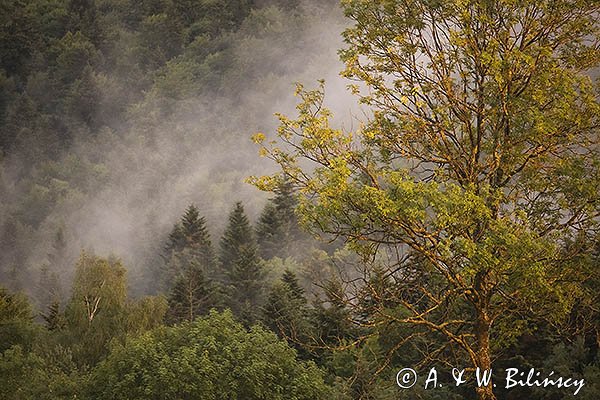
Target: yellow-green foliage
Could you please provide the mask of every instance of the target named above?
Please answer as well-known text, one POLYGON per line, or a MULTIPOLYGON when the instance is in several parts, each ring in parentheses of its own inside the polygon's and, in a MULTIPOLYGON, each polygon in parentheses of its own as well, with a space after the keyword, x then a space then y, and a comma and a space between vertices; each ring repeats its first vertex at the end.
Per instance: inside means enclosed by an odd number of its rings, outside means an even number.
MULTIPOLYGON (((598 11, 598 1, 503 1, 465 0, 443 1, 343 0, 346 15, 356 23, 345 31, 346 48, 340 53, 347 66, 342 75, 360 83, 350 88, 373 113, 354 133, 331 128, 331 114, 324 105, 324 84, 312 92, 298 86, 300 100, 296 119, 283 116, 274 142, 260 134, 261 153, 278 163, 284 175, 297 184, 302 195, 299 207, 302 221, 311 228, 343 237, 368 259, 387 252, 410 255, 389 261, 388 272, 400 281, 416 273, 422 280, 412 280, 431 308, 399 298, 415 315, 394 320, 421 324, 443 333, 465 350, 475 366, 489 365, 487 335, 492 328, 492 348, 513 339, 523 328, 524 316, 562 321, 581 292, 582 263, 575 262, 591 252, 600 224, 599 94, 587 71, 600 65, 598 11)), ((250 178, 260 189, 268 189, 276 177, 250 178)))

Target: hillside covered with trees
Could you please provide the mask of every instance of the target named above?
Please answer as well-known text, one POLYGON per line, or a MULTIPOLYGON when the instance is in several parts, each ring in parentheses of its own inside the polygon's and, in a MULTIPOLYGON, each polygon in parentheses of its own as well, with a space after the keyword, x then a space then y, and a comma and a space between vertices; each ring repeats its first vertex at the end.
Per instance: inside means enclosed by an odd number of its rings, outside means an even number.
POLYGON ((597 1, 366 0, 0 0, 0 399, 206 399, 387 400, 396 399, 561 400, 573 397, 575 388, 528 384, 505 386, 506 371, 512 368, 546 378, 550 373, 583 383, 577 398, 593 400, 600 397, 600 100, 597 73, 600 63, 600 5, 597 1), (419 373, 416 385, 404 389, 400 372, 409 367, 419 373), (477 385, 475 370, 492 370, 490 382, 477 385), (456 386, 453 368, 464 369, 466 381, 456 386), (428 381, 436 367, 436 386, 428 381))

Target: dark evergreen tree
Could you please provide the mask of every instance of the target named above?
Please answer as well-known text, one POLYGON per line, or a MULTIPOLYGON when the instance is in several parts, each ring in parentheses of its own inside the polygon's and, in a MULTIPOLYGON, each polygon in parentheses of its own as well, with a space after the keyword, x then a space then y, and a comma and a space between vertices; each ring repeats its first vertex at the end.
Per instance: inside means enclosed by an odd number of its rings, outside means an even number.
POLYGON ((207 314, 210 309, 218 307, 220 299, 219 292, 219 288, 212 283, 204 274, 202 266, 194 259, 188 259, 189 253, 185 251, 177 255, 177 261, 182 264, 178 268, 179 274, 175 279, 168 301, 169 308, 167 314, 167 320, 171 323, 176 323, 184 321, 193 321, 197 316, 207 314))
POLYGON ((353 338, 356 332, 351 322, 351 315, 344 298, 344 288, 337 282, 331 281, 326 283, 323 288, 325 297, 324 299, 319 299, 315 300, 314 317, 318 340, 326 345, 335 346, 350 338, 353 338))
POLYGON ((40 276, 40 300, 43 307, 49 306, 51 302, 58 301, 62 298, 63 289, 59 278, 67 276, 68 272, 68 258, 67 243, 63 227, 59 227, 54 236, 50 250, 47 254, 48 263, 41 267, 40 276))
POLYGON ((195 205, 190 205, 182 217, 180 222, 175 225, 169 236, 165 249, 165 258, 168 262, 179 253, 187 252, 185 259, 195 262, 201 267, 205 274, 210 275, 214 273, 215 261, 215 257, 209 233, 206 226, 206 222, 204 217, 200 216, 198 209, 195 205))
POLYGON ((293 298, 301 301, 306 303, 305 292, 303 288, 302 288, 296 275, 293 271, 286 269, 283 274, 281 279, 282 283, 288 287, 291 294, 293 298))
POLYGON ((294 344, 294 345, 302 356, 308 356, 305 345, 309 344, 310 333, 313 329, 310 319, 310 314, 306 299, 304 295, 304 290, 300 285, 296 276, 292 271, 286 269, 280 281, 273 286, 264 307, 263 314, 263 320, 267 326, 281 337, 285 338, 294 344))
POLYGON ((174 226, 165 248, 165 257, 167 269, 167 277, 170 288, 169 301, 169 310, 166 316, 170 322, 175 323, 186 320, 191 321, 197 316, 206 313, 213 307, 217 307, 219 302, 219 288, 211 282, 215 272, 215 258, 214 253, 204 217, 200 216, 198 209, 194 205, 190 205, 182 217, 180 222, 174 226))
POLYGON ((37 299, 40 307, 43 311, 55 302, 60 302, 61 298, 61 290, 58 275, 50 265, 44 264, 40 269, 40 276, 37 291, 37 299))
POLYGON ((260 261, 253 233, 241 202, 237 202, 229 217, 229 223, 221 240, 221 247, 220 260, 223 273, 223 278, 229 292, 228 305, 241 320, 249 324, 255 321, 259 316, 258 307, 261 302, 264 274, 260 261))
POLYGON ((305 240, 309 237, 300 229, 297 218, 295 214, 296 200, 293 193, 293 187, 289 182, 285 181, 275 190, 276 196, 269 200, 262 213, 257 225, 257 240, 259 245, 261 258, 268 259, 276 256, 282 258, 298 255, 302 246, 301 241, 305 240))
POLYGON ((240 320, 249 326, 258 320, 260 316, 259 311, 259 306, 262 302, 262 298, 264 283, 264 272, 256 251, 256 247, 252 246, 245 246, 241 249, 239 258, 235 261, 232 269, 228 276, 230 294, 229 297, 229 305, 232 310, 240 320))
POLYGON ((32 16, 25 2, 17 1, 7 1, 2 3, 2 13, 0 13, 0 69, 4 70, 10 75, 16 74, 17 75, 26 76, 28 69, 28 60, 32 53, 35 45, 36 33, 32 25, 32 16))
POLYGON ((69 15, 71 20, 69 24, 72 31, 80 31, 83 33, 97 44, 101 39, 99 36, 101 30, 98 24, 97 12, 96 5, 94 0, 70 0, 68 5, 69 15))
POLYGON ((51 266, 53 266, 56 271, 63 271, 63 266, 66 262, 67 254, 67 243, 65 238, 64 229, 61 227, 59 227, 55 234, 52 246, 51 252, 48 253, 48 259, 51 266))
POLYGON ((171 256, 175 252, 180 251, 184 249, 186 244, 186 240, 180 223, 177 223, 173 228, 168 237, 167 243, 165 247, 165 253, 167 258, 171 256))
POLYGON ((279 214, 276 207, 271 200, 265 205, 257 224, 256 235, 260 251, 260 256, 264 259, 269 259, 280 253, 280 248, 282 233, 283 230, 279 214))
POLYGON ((2 243, 2 252, 0 252, 0 282, 4 282, 10 289, 14 290, 20 288, 20 283, 24 275, 24 270, 25 252, 23 247, 19 245, 22 238, 21 230, 18 222, 14 218, 9 218, 4 224, 0 237, 0 243, 2 243))
POLYGON ((241 257, 244 248, 248 247, 252 248, 256 247, 253 233, 241 202, 237 202, 229 216, 228 223, 220 243, 220 251, 219 258, 225 280, 230 275, 234 268, 235 264, 241 257))
POLYGON ((46 328, 50 331, 58 330, 65 326, 65 320, 63 315, 60 309, 60 301, 56 300, 51 302, 47 308, 47 311, 41 315, 45 323, 46 328))

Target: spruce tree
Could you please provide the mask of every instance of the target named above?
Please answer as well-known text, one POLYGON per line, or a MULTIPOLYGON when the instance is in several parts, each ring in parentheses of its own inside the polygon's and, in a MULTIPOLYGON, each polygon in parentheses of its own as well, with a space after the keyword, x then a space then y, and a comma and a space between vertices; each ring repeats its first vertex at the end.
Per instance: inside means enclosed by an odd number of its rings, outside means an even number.
POLYGON ((191 247, 195 247, 207 241, 208 236, 204 217, 201 217, 196 206, 190 205, 183 216, 181 220, 182 232, 185 239, 185 243, 191 247))
POLYGON ((200 216, 198 208, 192 204, 186 210, 179 223, 175 225, 169 236, 165 249, 165 255, 167 259, 178 253, 180 253, 186 250, 202 265, 206 273, 210 273, 214 272, 215 260, 214 253, 204 217, 200 216))
POLYGON ((53 239, 51 251, 47 255, 48 263, 41 266, 37 291, 37 298, 40 308, 47 313, 52 313, 51 309, 55 303, 59 305, 62 299, 63 289, 60 282, 60 277, 67 274, 66 261, 67 263, 67 243, 65 237, 63 228, 61 226, 56 232, 53 239))
POLYGON ((257 224, 257 239, 260 250, 260 254, 262 258, 267 259, 274 257, 284 258, 297 255, 297 249, 300 245, 299 241, 305 239, 306 235, 300 229, 297 218, 295 214, 296 201, 291 183, 284 181, 275 189, 275 197, 269 200, 264 209, 257 224))
POLYGON ((229 290, 228 305, 241 320, 249 325, 258 318, 257 306, 261 303, 264 274, 259 258, 256 244, 251 227, 241 202, 237 202, 229 217, 229 223, 222 238, 220 259, 225 283, 229 290))
POLYGON ((67 253, 67 244, 63 227, 59 227, 56 232, 53 240, 51 252, 48 253, 48 260, 53 270, 61 273, 64 269, 64 264, 66 263, 67 253))
POLYGON ((22 286, 21 282, 24 276, 26 276, 25 253, 24 247, 20 245, 20 241, 23 237, 23 228, 15 218, 9 218, 4 224, 0 233, 0 242, 2 246, 0 254, 0 280, 12 290, 18 289, 22 286))
POLYGON ((219 258, 225 277, 229 276, 233 270, 236 263, 241 257, 244 248, 248 247, 252 248, 256 247, 252 230, 248 219, 245 214, 243 206, 241 202, 237 202, 229 216, 228 225, 224 233, 220 243, 220 253, 219 258))
POLYGON ((46 309, 55 302, 60 303, 61 297, 61 291, 58 274, 52 267, 51 265, 45 264, 40 269, 40 274, 37 292, 37 299, 41 309, 46 309))
POLYGON ((311 331, 313 328, 310 319, 310 315, 303 289, 300 285, 296 276, 292 271, 286 269, 280 281, 273 286, 263 309, 263 321, 270 329, 277 333, 280 337, 285 338, 294 343, 301 355, 307 355, 305 349, 301 346, 308 343, 311 331))
POLYGON ((168 237, 167 242, 165 246, 165 257, 167 258, 171 256, 175 252, 181 251, 185 248, 186 242, 185 237, 183 233, 183 230, 180 223, 174 224, 174 226, 168 237))
POLYGON ((257 225, 256 234, 260 252, 260 256, 264 259, 269 259, 276 256, 279 252, 279 246, 282 234, 282 226, 278 210, 271 200, 265 206, 261 214, 257 225))
POLYGON ((165 247, 165 257, 168 271, 167 276, 170 286, 168 320, 173 323, 193 320, 196 316, 207 313, 212 307, 217 307, 218 289, 211 281, 215 273, 215 257, 205 220, 200 214, 196 206, 190 205, 182 217, 180 222, 174 226, 165 247))
POLYGON ((40 314, 45 322, 46 328, 50 331, 58 330, 65 326, 65 321, 64 316, 60 310, 60 301, 54 300, 48 305, 46 313, 40 314))
POLYGON ((288 287, 293 298, 307 302, 304 296, 305 292, 301 286, 296 275, 292 270, 286 269, 283 274, 281 279, 282 283, 288 287))
POLYGON ((167 320, 172 323, 176 323, 184 321, 193 321, 197 316, 207 314, 210 309, 218 307, 219 299, 219 293, 218 289, 205 275, 201 266, 193 259, 186 259, 186 251, 178 256, 178 260, 181 264, 179 267, 179 274, 175 279, 168 301, 169 308, 167 314, 167 320))

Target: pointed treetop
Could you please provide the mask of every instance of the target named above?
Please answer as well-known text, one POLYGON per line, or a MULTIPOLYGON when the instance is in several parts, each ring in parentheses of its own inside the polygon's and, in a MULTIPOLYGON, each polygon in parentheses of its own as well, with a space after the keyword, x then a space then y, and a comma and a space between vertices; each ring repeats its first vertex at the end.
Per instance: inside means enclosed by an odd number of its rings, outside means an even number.
POLYGON ((210 235, 207 229, 205 218, 201 216, 197 207, 192 204, 186 210, 179 223, 176 224, 170 234, 165 249, 168 256, 174 252, 180 252, 187 248, 211 247, 210 235))
POLYGON ((290 290, 293 296, 298 299, 304 299, 304 289, 302 288, 296 275, 292 270, 286 269, 283 274, 281 280, 283 284, 287 286, 290 290))
POLYGON ((228 270, 232 263, 239 258, 243 247, 255 247, 255 241, 252 229, 241 202, 237 202, 229 216, 229 223, 224 233, 220 243, 221 249, 221 263, 228 270))

